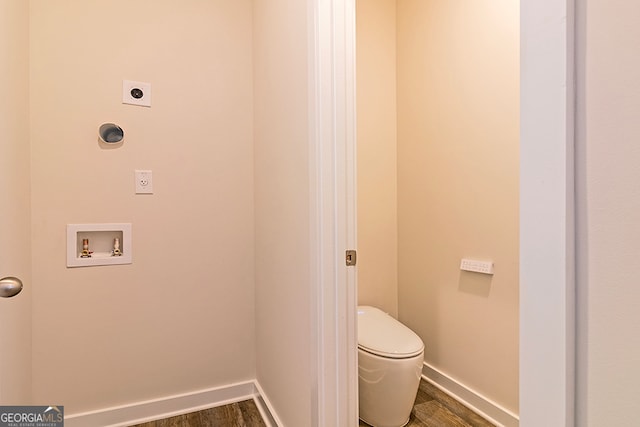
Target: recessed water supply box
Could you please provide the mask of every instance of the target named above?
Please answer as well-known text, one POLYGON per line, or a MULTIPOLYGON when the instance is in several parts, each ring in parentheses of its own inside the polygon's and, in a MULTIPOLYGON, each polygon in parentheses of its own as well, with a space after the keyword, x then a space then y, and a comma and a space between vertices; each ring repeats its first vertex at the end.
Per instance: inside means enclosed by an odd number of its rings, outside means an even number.
POLYGON ((67 224, 67 267, 82 267, 104 265, 132 264, 131 223, 102 223, 98 224, 67 224))

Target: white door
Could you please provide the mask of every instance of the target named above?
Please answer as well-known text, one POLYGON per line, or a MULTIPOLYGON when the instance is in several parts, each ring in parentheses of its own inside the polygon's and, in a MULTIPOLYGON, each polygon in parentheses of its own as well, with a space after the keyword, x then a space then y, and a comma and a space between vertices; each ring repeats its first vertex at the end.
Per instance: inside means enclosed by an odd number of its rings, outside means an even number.
MULTIPOLYGON (((24 284, 23 290, 14 297, 0 297, 0 405, 31 405, 31 319, 30 260, 30 161, 28 117, 29 110, 28 59, 28 2, 21 0, 0 0, 0 279, 11 277, 19 278, 24 284)), ((11 284, 6 281, 0 282, 0 288, 6 288, 11 284)))

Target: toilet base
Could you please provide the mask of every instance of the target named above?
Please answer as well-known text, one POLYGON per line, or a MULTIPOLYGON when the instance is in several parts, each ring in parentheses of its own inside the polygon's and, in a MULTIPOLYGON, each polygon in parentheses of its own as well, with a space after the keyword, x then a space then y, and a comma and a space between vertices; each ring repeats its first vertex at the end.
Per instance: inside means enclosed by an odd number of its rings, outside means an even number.
POLYGON ((358 354, 359 388, 359 417, 366 423, 374 427, 401 427, 406 425, 409 421, 417 393, 422 373, 423 352, 411 358, 401 359, 394 359, 381 357, 359 349, 358 354))

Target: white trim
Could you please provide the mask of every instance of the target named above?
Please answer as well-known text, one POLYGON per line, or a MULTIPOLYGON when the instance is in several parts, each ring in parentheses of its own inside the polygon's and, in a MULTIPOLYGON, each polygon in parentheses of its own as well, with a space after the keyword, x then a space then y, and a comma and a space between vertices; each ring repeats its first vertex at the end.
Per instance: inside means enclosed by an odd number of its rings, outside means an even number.
POLYGON ((344 72, 335 74, 336 152, 345 154, 337 154, 336 189, 338 212, 338 250, 336 261, 339 267, 339 279, 337 283, 340 294, 338 301, 338 327, 341 349, 345 354, 341 355, 339 367, 345 374, 349 374, 342 385, 344 393, 339 397, 341 406, 340 418, 346 427, 358 423, 358 399, 354 399, 356 406, 350 404, 349 396, 358 396, 357 377, 358 373, 357 346, 357 267, 346 267, 345 252, 349 249, 356 249, 357 200, 356 167, 356 134, 355 35, 356 9, 355 0, 342 0, 334 3, 334 18, 335 68, 344 72))
POLYGON ((250 399, 254 399, 263 418, 269 427, 275 427, 280 426, 274 413, 270 412, 272 408, 265 396, 261 392, 262 390, 256 382, 250 381, 180 394, 92 411, 73 414, 65 416, 65 426, 70 427, 123 427, 215 407, 250 399))
POLYGON ((520 423, 517 415, 467 386, 438 370, 425 362, 422 371, 422 377, 427 381, 439 389, 452 397, 497 426, 512 427, 517 427, 520 423))
POLYGON ((258 409, 261 414, 263 419, 267 425, 267 427, 277 427, 284 426, 277 415, 277 413, 258 382, 256 380, 255 385, 257 392, 254 396, 254 400, 258 409))
MULTIPOLYGON (((325 34, 330 24, 323 22, 330 19, 327 7, 318 1, 311 0, 309 10, 309 125, 310 237, 311 341, 311 427, 326 425, 326 419, 332 419, 337 410, 331 395, 335 390, 338 382, 334 358, 330 356, 324 364, 327 355, 335 354, 337 345, 336 339, 333 333, 335 329, 331 323, 335 316, 330 312, 324 313, 334 305, 324 303, 334 297, 335 287, 323 284, 334 275, 332 265, 325 260, 326 248, 333 244, 332 238, 333 224, 329 215, 332 204, 329 198, 329 207, 325 206, 324 186, 333 184, 325 181, 327 162, 322 161, 327 150, 327 144, 322 144, 326 134, 331 135, 332 125, 323 115, 324 111, 331 108, 325 106, 326 91, 323 91, 323 78, 331 73, 323 59, 331 39, 331 34, 325 34)), ((327 175, 332 178, 333 174, 330 169, 327 175)), ((329 253, 329 261, 334 258, 329 253)))
POLYGON ((572 0, 521 0, 521 125, 520 240, 520 422, 523 427, 534 427, 542 425, 574 426, 575 319, 574 314, 574 172, 573 168, 574 84, 574 9, 572 0))
POLYGON ((355 0, 310 0, 309 69, 309 135, 311 268, 310 279, 312 292, 311 311, 312 420, 311 426, 349 426, 357 424, 357 361, 355 269, 345 267, 345 250, 355 248, 355 52, 355 0))

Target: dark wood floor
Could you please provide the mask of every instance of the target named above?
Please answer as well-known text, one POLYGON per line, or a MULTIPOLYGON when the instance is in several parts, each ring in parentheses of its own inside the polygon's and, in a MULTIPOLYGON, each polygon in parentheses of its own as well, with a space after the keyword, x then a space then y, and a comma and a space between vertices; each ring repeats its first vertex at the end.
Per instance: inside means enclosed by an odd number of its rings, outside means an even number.
POLYGON ((213 408, 156 421, 139 424, 132 427, 266 427, 266 426, 253 400, 244 401, 213 408))
MULTIPOLYGON (((421 380, 413 410, 407 427, 493 427, 493 425, 457 401, 424 380, 421 380)), ((131 427, 266 427, 253 399, 161 420, 144 423, 131 427)), ((368 427, 366 423, 360 421, 359 426, 368 427)))
MULTIPOLYGON (((488 422, 477 414, 467 408, 459 402, 426 381, 422 378, 419 388, 415 403, 407 427, 493 427, 494 425, 488 422)), ((361 421, 360 426, 367 426, 369 425, 361 421)))

